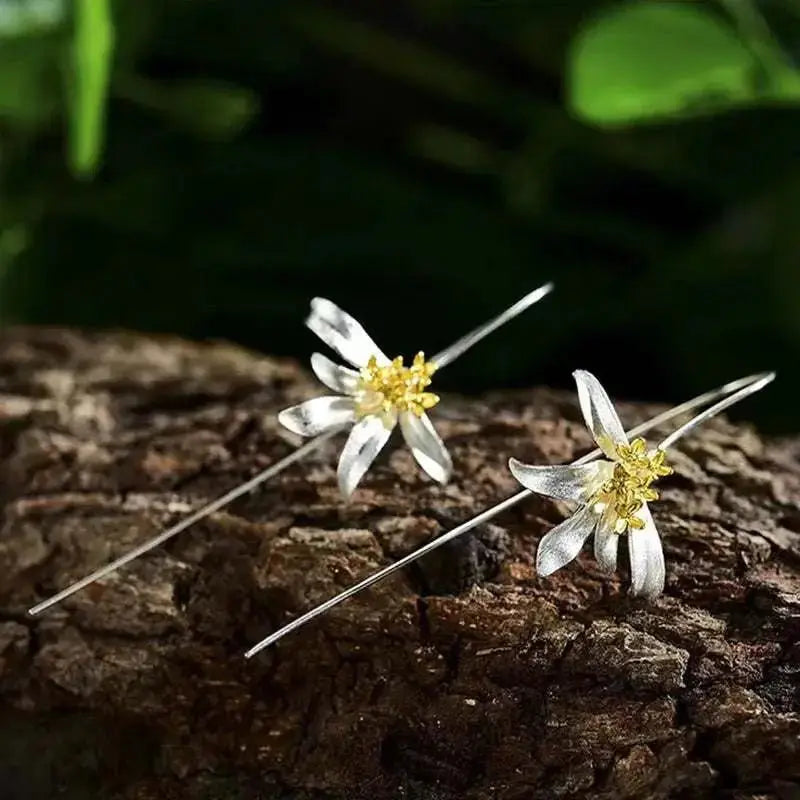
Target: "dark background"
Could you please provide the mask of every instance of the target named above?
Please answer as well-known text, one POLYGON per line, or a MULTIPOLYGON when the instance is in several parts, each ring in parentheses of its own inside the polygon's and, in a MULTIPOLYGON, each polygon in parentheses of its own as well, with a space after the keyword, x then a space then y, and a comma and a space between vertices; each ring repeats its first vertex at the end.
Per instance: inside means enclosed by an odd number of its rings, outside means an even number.
POLYGON ((2 321, 120 327, 233 340, 269 353, 307 358, 315 342, 301 324, 311 295, 326 295, 358 317, 388 353, 434 352, 545 280, 555 280, 557 292, 442 373, 435 388, 466 392, 543 383, 570 388, 573 368, 592 369, 614 396, 678 401, 754 370, 778 369, 778 382, 735 412, 774 432, 798 431, 796 368, 800 346, 800 119, 792 68, 800 39, 800 3, 686 2, 723 36, 739 38, 749 61, 732 82, 730 58, 713 42, 658 22, 636 29, 582 77, 576 42, 621 11, 655 4, 527 0, 294 0, 140 0, 107 4, 105 0, 3 0, 0 4, 0 311, 2 321), (634 99, 628 118, 604 120, 605 85, 634 99), (645 84, 640 97, 627 87, 645 84))

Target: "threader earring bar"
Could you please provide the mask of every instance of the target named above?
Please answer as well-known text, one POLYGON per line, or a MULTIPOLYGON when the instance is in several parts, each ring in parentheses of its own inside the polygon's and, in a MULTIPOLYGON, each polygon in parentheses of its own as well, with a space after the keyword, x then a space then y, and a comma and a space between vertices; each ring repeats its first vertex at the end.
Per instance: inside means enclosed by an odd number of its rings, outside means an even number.
MULTIPOLYGON (((319 605, 282 627, 249 649, 245 654, 245 658, 250 658, 334 607, 422 557, 512 507, 533 494, 530 490, 524 489, 426 544, 319 605)), ((631 438, 656 428, 671 420, 723 398, 681 426, 663 440, 657 448, 663 450, 672 445, 699 425, 768 385, 775 377, 775 372, 763 372, 733 381, 694 398, 662 413, 628 431, 626 435, 631 438)), ((603 454, 599 447, 571 463, 576 466, 590 462, 603 454)))
MULTIPOLYGON (((118 570, 137 558, 166 542, 207 516, 218 511, 240 497, 248 493, 297 462, 345 429, 345 424, 326 431, 309 440, 285 457, 242 484, 115 560, 96 570, 28 610, 30 616, 38 615, 93 583, 118 570)), ((433 357, 431 361, 439 369, 453 361, 483 339, 548 295, 554 288, 554 283, 547 283, 527 294, 500 314, 465 335, 433 357)))

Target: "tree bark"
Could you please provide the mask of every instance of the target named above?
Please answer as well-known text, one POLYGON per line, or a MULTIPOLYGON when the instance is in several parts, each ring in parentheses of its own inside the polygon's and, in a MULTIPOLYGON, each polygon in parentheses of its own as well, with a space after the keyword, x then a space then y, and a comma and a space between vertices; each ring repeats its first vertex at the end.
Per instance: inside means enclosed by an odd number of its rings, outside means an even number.
MULTIPOLYGON (((546 580, 535 575, 538 538, 564 517, 565 506, 537 496, 340 607, 249 662, 241 653, 265 634, 358 579, 519 489, 505 466, 509 455, 540 464, 567 462, 591 447, 573 395, 545 390, 499 393, 473 400, 446 397, 432 415, 455 460, 455 477, 445 488, 425 479, 403 446, 386 450, 348 504, 337 495, 335 468, 341 441, 333 441, 253 494, 35 620, 25 608, 118 555, 291 451, 300 442, 277 426, 276 411, 322 391, 299 366, 222 344, 208 345, 121 333, 86 334, 55 329, 13 329, 0 335, 0 437, 5 508, 0 551, 2 610, 0 618, 0 778, 5 798, 99 797, 132 800, 267 798, 451 800, 554 798, 800 797, 800 439, 765 441, 749 428, 715 419, 671 452, 675 474, 663 480, 663 499, 651 505, 667 557, 667 591, 655 603, 629 599, 625 559, 615 577, 600 572, 590 552, 546 580)), ((659 410, 656 406, 620 404, 623 420, 632 425, 659 410)))

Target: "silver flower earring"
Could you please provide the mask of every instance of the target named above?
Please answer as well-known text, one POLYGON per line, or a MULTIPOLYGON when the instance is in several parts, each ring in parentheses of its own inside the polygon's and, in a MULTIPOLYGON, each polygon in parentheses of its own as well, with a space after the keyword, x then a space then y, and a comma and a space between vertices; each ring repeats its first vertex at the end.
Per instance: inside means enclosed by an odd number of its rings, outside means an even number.
MULTIPOLYGON (((653 597, 664 591, 665 565, 659 536, 647 503, 660 497, 653 485, 658 479, 673 472, 666 462, 666 448, 683 436, 690 428, 683 426, 649 452, 643 437, 629 442, 623 426, 605 390, 591 373, 579 370, 574 373, 581 408, 586 424, 599 448, 607 458, 574 465, 532 466, 511 458, 508 466, 516 479, 529 491, 578 504, 575 513, 543 537, 537 551, 537 573, 544 577, 566 565, 578 555, 588 537, 594 532, 594 553, 599 565, 609 573, 616 570, 619 537, 627 533, 631 574, 631 594, 653 597)), ((700 422, 692 420, 691 428, 700 422)))
POLYGON ((536 557, 541 575, 547 575, 566 564, 576 556, 591 533, 595 531, 595 552, 599 563, 607 569, 615 569, 619 535, 627 534, 631 564, 632 594, 653 597, 663 590, 665 569, 660 540, 646 503, 658 497, 651 484, 670 471, 665 462, 665 451, 699 425, 768 385, 775 377, 775 372, 761 373, 731 382, 662 413, 626 433, 605 391, 595 377, 584 371, 576 371, 575 375, 583 416, 599 447, 569 465, 535 467, 510 459, 511 472, 526 488, 440 536, 307 612, 265 638, 247 651, 244 656, 249 658, 335 606, 423 556, 519 503, 535 492, 578 503, 578 511, 543 537, 536 557), (648 451, 641 439, 628 440, 705 406, 710 406, 669 434, 655 449, 648 451), (609 460, 597 461, 604 454, 609 460))
POLYGON ((278 419, 288 429, 302 436, 315 436, 352 424, 352 428, 340 457, 337 473, 340 491, 346 497, 350 496, 371 464, 388 440, 398 421, 405 441, 421 468, 437 482, 446 483, 453 469, 450 456, 426 413, 440 401, 438 396, 426 390, 435 371, 452 360, 459 353, 452 347, 427 361, 423 352, 418 352, 408 368, 400 356, 391 360, 381 351, 359 323, 328 300, 316 298, 311 302, 312 312, 306 323, 321 339, 358 370, 338 365, 319 352, 311 356, 312 369, 323 384, 339 394, 315 398, 280 412, 278 419))
POLYGON ((414 457, 423 470, 436 481, 447 482, 453 469, 450 456, 425 412, 439 402, 439 397, 427 390, 435 371, 452 362, 488 335, 552 292, 553 284, 548 283, 527 294, 500 314, 459 339, 429 360, 419 351, 409 366, 405 366, 402 357, 389 360, 357 321, 330 301, 320 298, 313 299, 306 325, 335 351, 358 370, 338 365, 323 355, 315 352, 311 359, 312 368, 320 380, 338 395, 316 398, 280 412, 279 420, 286 428, 300 435, 314 437, 287 456, 244 483, 124 555, 29 609, 28 614, 35 616, 167 541, 179 533, 275 476, 341 431, 352 428, 339 459, 338 478, 342 495, 349 497, 398 424, 414 457))

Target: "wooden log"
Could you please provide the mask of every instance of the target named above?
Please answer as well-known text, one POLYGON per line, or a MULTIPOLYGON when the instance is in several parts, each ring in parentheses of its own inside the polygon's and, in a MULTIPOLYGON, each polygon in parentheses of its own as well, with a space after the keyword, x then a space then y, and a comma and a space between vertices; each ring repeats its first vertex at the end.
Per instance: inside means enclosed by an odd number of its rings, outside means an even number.
MULTIPOLYGON (((564 505, 535 497, 337 609, 248 662, 242 652, 279 624, 519 488, 505 467, 509 456, 540 463, 569 461, 591 446, 572 394, 541 390, 447 399, 432 413, 454 457, 455 479, 445 488, 428 481, 402 446, 386 450, 349 503, 340 501, 335 481, 336 440, 258 491, 35 620, 25 608, 104 563, 288 453, 299 441, 276 425, 276 411, 320 391, 301 367, 222 344, 202 345, 168 338, 49 329, 12 329, 0 335, 0 432, 4 520, 0 542, 0 692, 0 782, 7 798, 103 797, 145 800, 256 798, 458 800, 551 798, 798 797, 800 776, 800 438, 765 441, 750 428, 715 419, 671 454, 676 473, 663 481, 663 499, 652 506, 667 556, 667 591, 655 603, 629 599, 625 561, 616 577, 601 573, 589 552, 547 580, 535 576, 536 542, 565 515, 564 505)), ((620 404, 623 419, 631 425, 660 409, 650 405, 620 404)))

